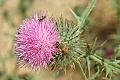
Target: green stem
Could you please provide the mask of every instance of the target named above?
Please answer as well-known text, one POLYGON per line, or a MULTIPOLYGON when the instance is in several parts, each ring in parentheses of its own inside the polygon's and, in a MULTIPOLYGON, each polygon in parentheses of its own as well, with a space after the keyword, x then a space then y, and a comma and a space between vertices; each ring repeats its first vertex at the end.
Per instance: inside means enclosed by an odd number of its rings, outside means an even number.
POLYGON ((89 56, 92 60, 97 62, 104 66, 108 66, 112 71, 113 69, 113 72, 117 72, 120 73, 120 65, 117 64, 112 62, 112 61, 104 59, 96 55, 89 55, 89 56))
POLYGON ((76 62, 80 65, 77 66, 79 66, 81 71, 83 75, 85 80, 89 80, 87 78, 81 65, 80 62, 76 62))
POLYGON ((89 55, 90 58, 95 61, 101 64, 103 63, 101 60, 92 55, 89 55))

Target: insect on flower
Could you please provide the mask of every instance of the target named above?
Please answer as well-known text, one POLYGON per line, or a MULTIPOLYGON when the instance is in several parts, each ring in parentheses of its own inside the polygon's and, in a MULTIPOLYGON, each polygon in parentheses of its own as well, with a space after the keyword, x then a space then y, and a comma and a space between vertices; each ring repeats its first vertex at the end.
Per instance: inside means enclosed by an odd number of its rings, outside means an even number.
POLYGON ((46 18, 46 16, 42 16, 37 20, 41 21, 46 18))
POLYGON ((58 47, 58 52, 55 52, 53 55, 53 57, 57 57, 61 55, 62 55, 62 56, 66 54, 68 50, 68 47, 65 43, 61 42, 56 42, 55 46, 56 46, 57 49, 58 47))

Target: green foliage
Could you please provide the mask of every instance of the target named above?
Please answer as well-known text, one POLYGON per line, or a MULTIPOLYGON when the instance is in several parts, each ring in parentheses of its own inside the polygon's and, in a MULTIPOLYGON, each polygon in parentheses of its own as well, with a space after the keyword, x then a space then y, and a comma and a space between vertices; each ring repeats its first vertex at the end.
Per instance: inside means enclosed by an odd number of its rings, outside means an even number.
POLYGON ((91 1, 86 9, 81 15, 81 16, 76 15, 71 9, 71 11, 74 16, 77 20, 78 24, 77 25, 75 24, 71 21, 69 21, 65 19, 65 21, 61 16, 57 21, 58 23, 56 24, 59 24, 59 28, 58 26, 57 29, 62 40, 68 47, 69 48, 67 53, 63 56, 61 56, 55 57, 54 62, 55 60, 54 65, 60 66, 59 67, 59 69, 63 69, 62 65, 64 65, 64 69, 66 66, 66 65, 70 64, 71 65, 73 63, 77 63, 80 68, 80 69, 82 72, 85 80, 95 80, 100 74, 100 70, 101 72, 105 71, 106 73, 106 77, 110 79, 111 79, 111 78, 113 74, 114 73, 118 73, 118 74, 120 73, 120 69, 119 60, 116 60, 117 56, 117 55, 119 52, 119 47, 118 49, 115 53, 111 58, 112 59, 105 59, 101 57, 96 54, 96 51, 100 49, 101 48, 96 48, 94 49, 93 47, 94 43, 91 47, 86 41, 85 35, 84 37, 80 37, 85 33, 83 33, 85 30, 86 23, 88 18, 88 16, 92 10, 96 1, 97 0, 91 0, 91 1), (88 79, 86 75, 85 74, 84 69, 82 67, 81 63, 85 63, 83 62, 80 63, 80 61, 81 59, 85 59, 87 63, 87 65, 86 63, 88 71, 89 77, 88 79), (94 74, 91 74, 91 70, 92 68, 91 64, 93 65, 97 65, 97 71, 94 72, 94 74), (73 62, 71 63, 68 62, 73 62), (107 76, 109 75, 110 77, 107 76))
MULTIPOLYGON (((87 55, 85 54, 89 54, 85 51, 88 51, 88 46, 86 45, 84 36, 82 37, 80 37, 84 34, 82 34, 84 30, 86 21, 89 14, 94 6, 94 5, 96 1, 97 0, 92 0, 87 8, 83 13, 81 16, 82 17, 77 16, 71 9, 71 11, 75 17, 77 19, 78 23, 77 25, 73 23, 73 22, 66 19, 64 20, 61 16, 58 20, 57 18, 57 25, 58 23, 59 27, 57 27, 57 29, 59 33, 60 37, 62 40, 62 42, 64 42, 68 48, 68 50, 65 55, 55 57, 54 61, 53 62, 55 67, 55 64, 58 68, 59 66, 59 69, 63 69, 63 67, 62 67, 63 65, 65 70, 67 64, 71 64, 69 65, 73 66, 74 62, 79 64, 80 66, 80 68, 82 71, 86 80, 87 80, 87 79, 79 62, 79 60, 81 57, 85 57, 87 55)), ((87 61, 88 63, 88 67, 90 63, 89 60, 89 59, 87 61)), ((54 68, 52 64, 52 69, 54 68)), ((90 66, 89 68, 89 73, 90 71, 90 66)))
POLYGON ((77 48, 78 47, 80 46, 76 46, 74 45, 78 43, 75 43, 79 41, 79 38, 72 34, 76 33, 72 30, 76 29, 76 27, 74 26, 76 26, 73 22, 66 19, 64 20, 62 16, 61 17, 57 19, 57 23, 55 23, 59 25, 59 27, 57 27, 58 33, 59 31, 59 37, 63 40, 61 41, 65 43, 65 45, 70 49, 63 55, 59 55, 54 58, 52 62, 54 63, 51 65, 51 69, 53 70, 56 66, 57 68, 58 66, 59 70, 64 69, 65 73, 66 71, 66 66, 69 65, 72 67, 74 66, 74 64, 73 60, 72 60, 74 56, 77 56, 75 55, 77 52, 72 50, 73 48, 72 49, 73 46, 77 48))
POLYGON ((76 19, 77 19, 79 28, 82 29, 85 27, 86 26, 84 26, 86 21, 88 17, 88 16, 92 10, 96 1, 97 0, 91 0, 91 1, 88 6, 82 14, 81 17, 77 16, 71 9, 71 11, 76 19))
POLYGON ((98 77, 100 71, 99 70, 99 66, 97 67, 98 71, 89 78, 89 80, 95 80, 96 78, 97 77, 98 77))
MULTIPOLYGON (((90 73, 90 62, 94 62, 94 61, 99 63, 100 64, 105 67, 106 75, 110 74, 110 77, 112 73, 115 72, 116 74, 116 72, 120 73, 120 66, 116 63, 110 60, 104 59, 102 57, 98 56, 93 53, 85 56, 88 58, 86 58, 87 60, 87 64, 89 75, 90 73), (91 61, 92 58, 93 61, 91 61)), ((84 28, 85 22, 86 21, 89 14, 94 6, 94 5, 96 1, 97 0, 92 0, 86 9, 81 16, 82 17, 77 16, 73 11, 71 11, 77 20, 78 21, 78 25, 80 30, 84 28)), ((116 55, 118 52, 118 50, 115 54, 115 57, 113 54, 114 57, 111 58, 115 58, 118 56, 116 55)))

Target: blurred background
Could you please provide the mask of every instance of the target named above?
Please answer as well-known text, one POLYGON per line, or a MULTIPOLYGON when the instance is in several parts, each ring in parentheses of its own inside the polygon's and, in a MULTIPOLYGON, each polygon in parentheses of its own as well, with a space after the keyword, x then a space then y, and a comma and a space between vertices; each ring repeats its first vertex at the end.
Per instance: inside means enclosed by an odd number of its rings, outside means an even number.
MULTIPOLYGON (((76 21, 69 9, 69 8, 73 10, 77 15, 81 15, 81 14, 87 6, 90 0, 0 0, 0 80, 83 80, 82 74, 81 74, 80 70, 76 69, 67 68, 67 72, 65 75, 63 71, 59 76, 58 74, 57 76, 56 71, 45 70, 41 69, 41 71, 36 73, 34 73, 31 69, 25 68, 19 68, 19 65, 18 67, 17 62, 14 55, 15 51, 14 50, 14 40, 16 31, 23 20, 31 15, 33 15, 33 12, 48 11, 49 16, 54 15, 52 16, 57 17, 61 16, 61 14, 66 18, 70 20, 73 20, 76 24, 76 21)), ((114 51, 116 47, 117 44, 120 43, 120 1, 118 0, 97 0, 97 3, 96 3, 94 8, 90 15, 89 19, 90 21, 88 25, 88 39, 92 42, 94 42, 94 40, 97 36, 98 39, 96 45, 96 47, 100 45, 106 40, 109 40, 104 44, 103 49, 104 47, 105 51, 103 51, 102 55, 106 55, 107 50, 111 50, 114 51)), ((116 80, 117 80, 117 78, 113 79, 116 80)))

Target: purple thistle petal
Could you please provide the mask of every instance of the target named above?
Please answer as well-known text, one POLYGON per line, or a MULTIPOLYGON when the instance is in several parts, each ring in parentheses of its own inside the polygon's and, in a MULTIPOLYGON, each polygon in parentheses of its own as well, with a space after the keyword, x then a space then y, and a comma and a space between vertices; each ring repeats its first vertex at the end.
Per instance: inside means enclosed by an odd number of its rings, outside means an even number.
POLYGON ((39 70, 40 66, 43 66, 46 70, 47 68, 47 64, 48 64, 52 61, 49 59, 53 58, 52 54, 53 52, 57 52, 58 50, 55 45, 55 43, 60 41, 59 36, 58 38, 58 33, 55 27, 54 26, 55 22, 54 21, 53 23, 54 19, 52 21, 52 17, 48 19, 47 14, 43 15, 45 16, 46 16, 43 20, 39 21, 38 19, 42 16, 41 13, 39 16, 36 12, 34 15, 34 17, 32 16, 31 15, 29 20, 28 18, 23 21, 23 23, 22 23, 17 31, 18 34, 16 34, 15 44, 16 50, 16 55, 18 56, 19 62, 21 65, 22 66, 28 66, 26 65, 32 66, 30 67, 36 70, 34 71, 39 70))

